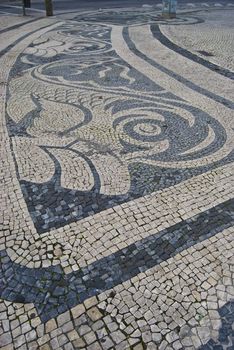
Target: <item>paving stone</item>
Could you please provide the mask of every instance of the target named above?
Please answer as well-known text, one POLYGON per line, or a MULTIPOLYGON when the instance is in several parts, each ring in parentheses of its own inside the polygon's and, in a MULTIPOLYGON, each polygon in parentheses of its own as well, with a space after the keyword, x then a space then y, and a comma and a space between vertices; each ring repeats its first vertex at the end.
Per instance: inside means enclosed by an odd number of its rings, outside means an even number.
POLYGON ((79 338, 79 337, 78 333, 74 330, 73 330, 69 332, 68 335, 69 340, 73 341, 74 340, 79 338))
POLYGON ((45 344, 43 345, 38 349, 43 350, 51 350, 50 346, 48 345, 50 344, 45 344))
POLYGON ((46 333, 50 333, 52 331, 57 328, 57 325, 55 320, 53 319, 49 320, 45 325, 46 333))
POLYGON ((80 338, 76 338, 78 339, 74 339, 72 342, 74 346, 74 347, 79 349, 83 347, 85 347, 85 342, 80 338))
POLYGON ((93 343, 96 339, 95 333, 94 332, 90 332, 86 334, 85 333, 84 338, 85 340, 88 345, 93 343))
POLYGON ((64 348, 66 350, 73 350, 74 348, 72 344, 70 343, 69 343, 65 345, 64 348))
POLYGON ((100 344, 97 342, 96 342, 92 344, 87 347, 88 350, 101 350, 102 349, 100 344))
POLYGON ((124 340, 125 340, 125 335, 119 330, 117 331, 115 331, 111 333, 111 336, 115 343, 118 344, 124 340))
POLYGON ((38 341, 38 343, 40 346, 45 344, 46 343, 50 340, 50 338, 48 334, 44 335, 44 336, 39 338, 38 341))
POLYGON ((58 316, 57 320, 58 324, 59 327, 70 321, 70 313, 68 310, 67 312, 62 314, 58 316))
POLYGON ((67 333, 73 329, 74 327, 72 322, 70 322, 72 321, 68 322, 61 327, 63 332, 63 333, 67 333))
POLYGON ((142 344, 140 343, 136 345, 135 345, 133 349, 136 350, 143 350, 144 348, 142 344))
POLYGON ((36 334, 35 330, 34 330, 30 331, 30 332, 26 334, 26 338, 27 342, 30 342, 36 339, 37 338, 37 334, 36 334))
POLYGON ((12 342, 12 338, 10 334, 11 333, 5 333, 1 335, 0 336, 0 341, 1 347, 5 346, 11 343, 12 342))
POLYGON ((92 298, 86 300, 84 303, 86 309, 89 309, 94 306, 97 305, 97 299, 96 297, 92 297, 92 298))
POLYGON ((159 344, 162 338, 162 337, 161 333, 152 333, 152 340, 158 344, 159 344))
POLYGON ((96 321, 102 318, 103 315, 101 313, 98 309, 97 307, 94 307, 92 308, 87 311, 87 315, 89 316, 92 321, 96 321))
POLYGON ((78 317, 84 313, 85 311, 85 309, 83 305, 81 304, 79 305, 78 305, 75 307, 71 309, 72 315, 74 319, 78 317))
POLYGON ((91 330, 91 328, 87 325, 81 325, 77 330, 80 335, 81 336, 82 336, 90 332, 91 330))
POLYGON ((52 348, 52 349, 56 349, 60 347, 59 343, 57 338, 52 338, 54 339, 50 340, 50 344, 52 348))
POLYGON ((113 347, 114 345, 114 344, 110 338, 108 337, 104 337, 103 339, 102 337, 101 344, 102 348, 105 350, 107 350, 113 347))

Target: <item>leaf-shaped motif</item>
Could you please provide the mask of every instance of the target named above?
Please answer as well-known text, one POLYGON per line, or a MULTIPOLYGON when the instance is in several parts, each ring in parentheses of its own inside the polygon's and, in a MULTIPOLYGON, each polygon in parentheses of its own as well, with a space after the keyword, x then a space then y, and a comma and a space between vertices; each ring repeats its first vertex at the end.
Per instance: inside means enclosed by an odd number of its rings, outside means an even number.
POLYGON ((36 136, 40 136, 44 133, 49 134, 59 134, 71 129, 79 126, 84 120, 84 114, 82 110, 76 106, 59 102, 52 101, 41 98, 38 100, 38 104, 41 108, 40 114, 39 114, 38 118, 35 118, 32 124, 27 131, 32 135, 36 136))
POLYGON ((60 164, 61 168, 61 185, 65 188, 83 191, 87 191, 91 190, 94 185, 94 180, 92 172, 88 163, 80 156, 74 152, 69 150, 61 149, 50 149, 50 152, 56 157, 60 164))
POLYGON ((123 164, 118 158, 110 154, 94 153, 90 158, 95 167, 96 170, 99 175, 101 185, 100 190, 101 193, 107 195, 119 195, 124 194, 128 192, 130 188, 130 176, 127 164, 123 164))
POLYGON ((17 123, 20 123, 25 117, 29 113, 33 111, 36 107, 30 96, 31 95, 26 95, 26 94, 19 91, 16 92, 18 93, 13 94, 9 99, 7 105, 7 111, 11 119, 17 123))
POLYGON ((32 139, 20 137, 16 137, 12 139, 14 153, 16 158, 18 169, 19 176, 21 180, 25 180, 27 181, 41 183, 46 182, 50 180, 54 174, 55 169, 54 167, 54 163, 48 155, 38 146, 34 144, 34 140, 32 139))

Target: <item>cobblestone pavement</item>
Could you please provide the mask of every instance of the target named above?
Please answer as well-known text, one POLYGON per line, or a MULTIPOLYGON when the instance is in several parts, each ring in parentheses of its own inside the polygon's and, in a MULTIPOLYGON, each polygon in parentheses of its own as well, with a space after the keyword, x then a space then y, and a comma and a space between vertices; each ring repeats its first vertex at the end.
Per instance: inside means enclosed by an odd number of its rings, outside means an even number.
POLYGON ((120 9, 68 14, 48 19, 28 18, 23 23, 18 17, 1 17, 0 65, 1 179, 0 294, 0 346, 2 350, 23 349, 154 350, 172 349, 229 350, 234 349, 234 286, 234 261, 233 257, 234 209, 233 190, 234 186, 233 57, 233 9, 215 7, 205 11, 181 12, 175 20, 164 21, 156 9, 120 9))

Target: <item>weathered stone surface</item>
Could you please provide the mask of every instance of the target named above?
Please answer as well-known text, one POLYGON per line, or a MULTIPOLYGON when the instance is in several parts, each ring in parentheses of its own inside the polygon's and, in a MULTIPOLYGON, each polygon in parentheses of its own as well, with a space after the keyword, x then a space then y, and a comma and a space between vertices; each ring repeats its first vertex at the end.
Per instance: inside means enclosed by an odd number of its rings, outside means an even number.
POLYGON ((234 170, 233 135, 233 40, 230 30, 233 23, 231 4, 223 2, 210 7, 198 3, 187 5, 199 9, 195 16, 185 11, 169 21, 161 17, 159 8, 133 8, 67 13, 51 18, 18 17, 4 14, 0 7, 0 96, 0 160, 1 204, 0 227, 0 350, 74 350, 78 349, 97 350, 232 349, 233 297, 234 170))

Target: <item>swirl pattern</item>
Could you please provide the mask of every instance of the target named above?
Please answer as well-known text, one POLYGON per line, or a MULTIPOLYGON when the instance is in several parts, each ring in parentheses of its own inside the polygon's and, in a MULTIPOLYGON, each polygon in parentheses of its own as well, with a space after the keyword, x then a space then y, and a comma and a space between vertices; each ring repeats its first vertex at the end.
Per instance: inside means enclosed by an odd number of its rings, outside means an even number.
POLYGON ((8 127, 11 134, 14 153, 22 188, 35 224, 39 233, 63 225, 68 222, 80 219, 112 206, 176 183, 181 180, 180 176, 174 174, 180 169, 191 169, 186 172, 188 177, 202 171, 202 166, 212 168, 214 161, 222 161, 227 139, 225 127, 208 113, 179 98, 145 76, 118 57, 111 44, 111 27, 104 25, 78 25, 74 22, 60 27, 35 40, 17 60, 9 85, 9 99, 7 105, 9 120, 8 127), (42 214, 45 209, 42 203, 47 203, 52 193, 55 200, 46 215, 42 214), (171 169, 170 180, 162 174, 162 168, 171 169), (160 181, 155 181, 155 176, 163 177, 160 181), (61 215, 66 206, 67 214, 61 215), (31 152, 25 152, 29 146, 31 152), (143 175, 144 181, 138 181, 143 175), (61 200, 66 195, 67 201, 61 200), (25 90, 30 91, 25 96, 25 90), (21 101, 17 96, 23 96, 21 101))

